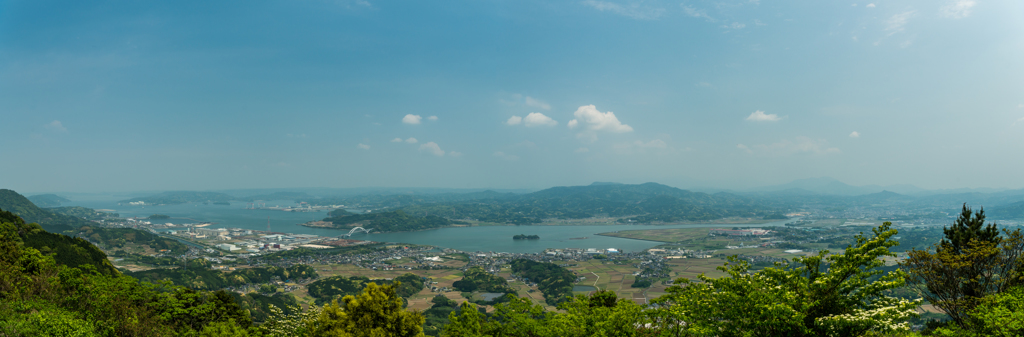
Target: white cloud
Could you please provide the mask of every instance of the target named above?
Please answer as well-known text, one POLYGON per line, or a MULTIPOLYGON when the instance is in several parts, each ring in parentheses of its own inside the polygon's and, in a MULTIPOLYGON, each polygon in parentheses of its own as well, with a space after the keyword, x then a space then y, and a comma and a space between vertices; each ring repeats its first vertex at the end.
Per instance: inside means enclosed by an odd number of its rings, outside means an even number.
POLYGON ((556 121, 545 115, 541 113, 533 112, 526 116, 523 120, 526 127, 549 126, 554 126, 558 124, 556 121))
POLYGON ((461 152, 453 151, 449 151, 448 154, 449 156, 454 157, 461 157, 462 155, 462 153, 461 152))
POLYGON ((970 0, 955 0, 940 9, 942 13, 945 17, 956 19, 964 18, 970 15, 972 8, 976 5, 976 1, 970 0))
POLYGON ((694 7, 684 4, 680 4, 682 7, 684 13, 689 16, 697 18, 703 18, 714 23, 714 19, 707 15, 705 11, 699 10, 694 7))
POLYGON ((360 143, 356 146, 359 148, 365 150, 369 150, 370 148, 370 146, 366 144, 360 143))
POLYGON ((400 138, 395 138, 391 140, 391 142, 398 143, 398 142, 402 142, 403 140, 400 138))
POLYGON ((781 118, 776 114, 765 114, 764 111, 758 110, 749 115, 745 120, 749 121, 760 122, 772 122, 779 121, 781 118))
POLYGON ((415 138, 411 137, 403 141, 407 142, 405 143, 413 144, 418 143, 418 140, 415 138))
POLYGON ((634 142, 633 146, 634 145, 640 148, 665 148, 668 146, 667 145, 664 141, 657 139, 650 141, 646 143, 643 142, 638 140, 634 142))
POLYGON ((873 3, 870 3, 864 7, 868 8, 874 8, 877 6, 873 3))
POLYGON ((610 111, 603 113, 597 110, 595 105, 585 105, 578 108, 574 113, 575 119, 569 122, 569 127, 574 128, 581 122, 588 130, 595 131, 606 131, 618 133, 632 132, 633 128, 628 125, 621 123, 617 118, 614 113, 610 111))
POLYGON ((531 97, 527 96, 525 99, 525 103, 527 106, 545 110, 550 110, 551 106, 547 103, 531 97))
POLYGON ((436 116, 430 116, 429 115, 428 120, 433 121, 437 121, 438 119, 438 117, 436 116))
POLYGON ((590 151, 588 148, 584 147, 581 147, 577 149, 574 151, 577 153, 586 153, 590 151))
POLYGON ((511 161, 515 161, 519 159, 519 157, 514 155, 503 153, 505 152, 498 151, 493 154, 493 156, 497 157, 504 160, 511 161))
POLYGON ((517 125, 521 123, 522 121, 522 117, 516 116, 511 116, 506 122, 507 125, 517 125))
POLYGON ((859 138, 860 136, 860 135, 857 131, 853 131, 849 136, 851 138, 859 138))
POLYGON ((67 128, 63 126, 61 122, 59 120, 55 120, 50 123, 44 125, 43 127, 48 130, 56 132, 67 132, 67 128))
POLYGON ((894 15, 887 20, 885 30, 889 32, 887 35, 890 36, 897 33, 904 31, 905 26, 909 20, 915 13, 915 11, 908 11, 898 14, 894 15))
POLYGON ((436 156, 444 156, 446 151, 442 151, 438 144, 434 142, 429 142, 421 145, 418 149, 422 152, 427 152, 432 154, 436 156))
POLYGON ((837 148, 828 146, 828 142, 822 139, 815 140, 802 136, 792 140, 784 140, 770 144, 758 144, 751 147, 741 144, 737 145, 738 148, 752 154, 754 153, 767 156, 783 156, 799 154, 825 155, 838 153, 842 152, 837 148))
POLYGON ((665 9, 653 7, 645 5, 641 2, 632 2, 627 5, 621 5, 615 2, 594 0, 585 0, 582 3, 603 12, 605 11, 640 20, 650 20, 657 19, 665 13, 665 9))
POLYGON ((422 117, 418 115, 408 114, 403 117, 402 122, 406 124, 420 124, 422 119, 422 117))
POLYGON ((745 24, 740 23, 736 22, 731 23, 733 24, 728 25, 724 25, 721 27, 726 28, 736 29, 736 30, 745 28, 745 24))

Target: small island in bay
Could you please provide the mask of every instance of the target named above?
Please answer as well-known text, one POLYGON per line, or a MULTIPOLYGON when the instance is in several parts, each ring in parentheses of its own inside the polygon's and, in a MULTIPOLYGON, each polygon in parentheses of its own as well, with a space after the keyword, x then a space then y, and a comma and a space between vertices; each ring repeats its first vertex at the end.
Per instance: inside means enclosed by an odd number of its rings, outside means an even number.
POLYGON ((171 216, 160 214, 154 214, 150 216, 149 215, 148 219, 169 219, 170 217, 171 216))
POLYGON ((537 235, 530 235, 518 234, 520 235, 516 235, 512 238, 515 240, 537 240, 541 238, 537 235))

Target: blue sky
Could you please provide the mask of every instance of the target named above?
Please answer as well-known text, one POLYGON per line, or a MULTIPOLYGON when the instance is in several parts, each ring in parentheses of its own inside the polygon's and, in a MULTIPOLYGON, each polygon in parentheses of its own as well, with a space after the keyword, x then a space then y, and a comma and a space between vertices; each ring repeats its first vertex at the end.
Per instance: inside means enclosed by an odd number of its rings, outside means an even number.
POLYGON ((0 1, 0 135, 0 186, 26 192, 297 187, 450 187, 539 188, 604 181, 635 183, 653 181, 685 188, 744 188, 784 183, 794 179, 827 176, 852 184, 913 184, 925 188, 1024 187, 1024 3, 1018 1, 955 0, 925 1, 444 1, 120 1, 106 2, 0 1))

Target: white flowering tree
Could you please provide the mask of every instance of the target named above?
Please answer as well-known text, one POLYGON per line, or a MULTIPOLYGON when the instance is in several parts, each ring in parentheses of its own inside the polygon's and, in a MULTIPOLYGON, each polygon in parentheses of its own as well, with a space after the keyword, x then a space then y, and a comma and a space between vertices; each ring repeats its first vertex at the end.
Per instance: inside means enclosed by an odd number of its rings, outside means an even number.
POLYGON ((663 335, 686 336, 857 336, 872 333, 885 333, 908 330, 906 320, 914 316, 920 300, 912 301, 886 296, 885 291, 904 286, 906 274, 899 270, 882 274, 883 257, 896 255, 888 250, 899 243, 890 239, 898 232, 887 222, 873 230, 873 237, 857 236, 857 244, 848 248, 841 254, 832 254, 823 250, 816 255, 794 258, 790 264, 780 264, 751 273, 749 263, 732 258, 718 270, 726 271, 729 276, 715 279, 700 274, 698 282, 682 279, 676 280, 677 285, 668 289, 669 294, 654 301, 662 306, 659 312, 663 335))

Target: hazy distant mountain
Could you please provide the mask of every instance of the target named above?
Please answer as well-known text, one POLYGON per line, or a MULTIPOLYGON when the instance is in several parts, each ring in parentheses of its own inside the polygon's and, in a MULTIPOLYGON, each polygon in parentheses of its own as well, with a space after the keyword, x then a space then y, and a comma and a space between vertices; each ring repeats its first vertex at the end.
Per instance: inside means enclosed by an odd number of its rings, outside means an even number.
POLYGON ((749 190, 751 192, 770 193, 795 194, 799 195, 803 190, 814 194, 851 196, 871 194, 885 191, 889 191, 901 194, 915 194, 927 191, 915 186, 906 184, 883 186, 875 185, 855 186, 844 183, 836 179, 828 177, 820 177, 795 180, 786 184, 756 188, 749 190))
POLYGON ((488 222, 526 224, 540 222, 545 219, 578 219, 598 216, 625 217, 624 222, 667 222, 712 220, 727 217, 761 217, 777 213, 776 209, 768 207, 753 199, 727 193, 710 194, 689 191, 655 183, 635 184, 593 184, 586 186, 572 186, 554 187, 532 193, 464 202, 458 202, 406 204, 403 208, 411 214, 438 214, 454 219, 475 219, 488 222))
POLYGON ((28 199, 37 206, 44 208, 59 207, 63 205, 63 203, 70 202, 72 201, 54 194, 43 194, 39 195, 29 196, 28 199))
POLYGON ((137 202, 141 201, 148 205, 173 204, 180 204, 194 202, 226 202, 236 200, 236 198, 226 194, 214 192, 178 191, 172 191, 144 197, 138 197, 119 201, 119 203, 124 203, 137 202))
POLYGON ((1010 204, 988 208, 986 210, 986 214, 988 218, 993 220, 998 219, 1024 219, 1024 201, 1021 201, 1010 204))

